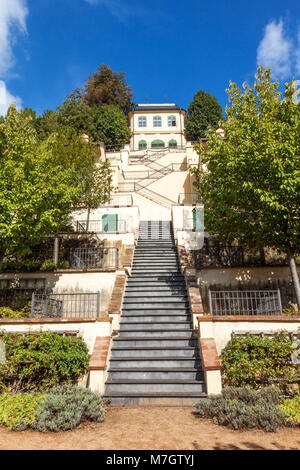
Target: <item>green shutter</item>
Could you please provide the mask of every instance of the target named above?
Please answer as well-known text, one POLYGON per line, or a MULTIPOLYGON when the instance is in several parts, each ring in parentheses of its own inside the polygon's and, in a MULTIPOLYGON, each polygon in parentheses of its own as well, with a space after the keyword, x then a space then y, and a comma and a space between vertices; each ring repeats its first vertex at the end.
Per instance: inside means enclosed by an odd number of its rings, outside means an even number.
POLYGON ((171 139, 169 142, 169 147, 172 148, 177 148, 177 141, 175 139, 171 139))
POLYGON ((193 212, 193 229, 196 230, 200 230, 204 228, 203 225, 201 218, 201 211, 196 209, 194 209, 193 212))
POLYGON ((114 231, 118 231, 118 214, 106 214, 102 216, 103 226, 103 231, 106 232, 114 231))
POLYGON ((140 151, 141 149, 145 149, 147 148, 147 144, 145 140, 141 140, 140 142, 139 140, 139 147, 140 151))
POLYGON ((153 148, 164 148, 165 146, 164 142, 161 140, 157 139, 157 140, 152 141, 151 146, 153 148))

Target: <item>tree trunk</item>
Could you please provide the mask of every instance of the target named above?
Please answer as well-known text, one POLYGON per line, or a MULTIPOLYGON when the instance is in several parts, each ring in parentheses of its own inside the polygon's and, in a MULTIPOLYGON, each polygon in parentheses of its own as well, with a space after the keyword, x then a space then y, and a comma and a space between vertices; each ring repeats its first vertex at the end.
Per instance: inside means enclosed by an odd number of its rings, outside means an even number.
POLYGON ((289 248, 287 252, 289 264, 290 269, 293 283, 296 295, 296 299, 298 308, 300 311, 300 284, 298 275, 297 270, 294 254, 289 248))

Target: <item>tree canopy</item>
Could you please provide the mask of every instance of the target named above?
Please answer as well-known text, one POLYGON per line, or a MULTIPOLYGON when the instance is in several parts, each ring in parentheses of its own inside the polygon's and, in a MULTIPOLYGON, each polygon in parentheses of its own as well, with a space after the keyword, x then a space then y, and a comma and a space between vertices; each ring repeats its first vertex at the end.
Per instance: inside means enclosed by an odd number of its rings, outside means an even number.
POLYGON ((225 131, 225 139, 217 135, 212 128, 208 134, 209 139, 207 145, 197 147, 202 161, 209 171, 193 170, 196 177, 196 185, 205 206, 205 225, 209 232, 229 241, 236 240, 249 246, 267 246, 276 248, 287 252, 297 296, 297 301, 300 309, 300 292, 299 281, 296 270, 294 255, 300 251, 299 229, 300 137, 300 106, 294 103, 293 97, 295 92, 293 82, 286 84, 283 98, 278 89, 279 84, 271 80, 271 71, 259 67, 252 88, 246 83, 241 90, 235 83, 231 83, 228 92, 230 106, 226 108, 227 119, 220 124, 225 131))
POLYGON ((94 106, 91 111, 91 121, 88 132, 94 142, 102 141, 107 148, 112 147, 116 148, 121 148, 124 144, 129 143, 131 133, 129 127, 128 129, 127 121, 123 113, 118 107, 111 105, 105 106, 94 106))
POLYGON ((83 98, 67 97, 63 102, 57 109, 58 113, 57 119, 60 126, 67 128, 71 128, 75 129, 78 134, 89 133, 90 126, 92 121, 92 108, 87 105, 83 98))
POLYGON ((83 89, 76 89, 71 96, 74 99, 82 99, 90 106, 114 105, 119 107, 127 117, 128 112, 134 107, 133 95, 131 87, 127 85, 124 72, 119 73, 112 71, 110 67, 102 63, 94 74, 87 79, 83 89))
POLYGON ((13 105, 9 110, 4 123, 0 125, 0 259, 11 254, 25 254, 44 237, 57 232, 65 223, 68 216, 76 205, 83 204, 93 208, 106 201, 110 190, 111 180, 111 171, 108 163, 95 163, 93 146, 82 141, 74 131, 60 129, 45 139, 40 139, 29 118, 23 113, 17 111, 13 105))
POLYGON ((210 126, 217 127, 219 122, 223 117, 223 112, 221 107, 216 98, 202 90, 199 90, 194 96, 193 101, 189 104, 187 116, 185 122, 185 131, 186 139, 190 141, 197 141, 201 138, 205 137, 207 131, 210 126))

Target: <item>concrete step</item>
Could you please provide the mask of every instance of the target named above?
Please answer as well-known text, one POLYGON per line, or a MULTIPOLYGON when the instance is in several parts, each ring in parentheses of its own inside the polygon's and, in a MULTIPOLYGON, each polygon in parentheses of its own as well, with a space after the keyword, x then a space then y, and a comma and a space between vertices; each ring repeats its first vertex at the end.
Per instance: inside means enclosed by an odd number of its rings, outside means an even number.
POLYGON ((162 297, 158 299, 154 300, 150 298, 144 300, 141 295, 139 303, 135 300, 137 299, 125 298, 123 304, 123 309, 135 309, 139 310, 144 309, 167 309, 188 308, 190 302, 186 301, 172 299, 171 301, 162 297))
POLYGON ((153 286, 150 286, 146 285, 138 286, 132 285, 127 285, 126 290, 125 297, 129 296, 131 297, 143 295, 143 297, 153 296, 154 297, 158 296, 158 297, 162 296, 166 297, 170 296, 179 297, 187 297, 186 291, 186 287, 180 287, 180 285, 174 287, 169 285, 157 285, 155 290, 153 290, 153 286))
POLYGON ((148 357, 139 356, 133 357, 129 356, 117 357, 118 358, 112 357, 110 359, 110 367, 114 368, 116 367, 124 369, 132 367, 137 368, 151 367, 162 368, 172 368, 185 367, 199 369, 201 368, 201 360, 196 358, 192 358, 183 356, 177 356, 173 355, 169 357, 167 356, 161 356, 146 358, 148 357))
POLYGON ((174 314, 170 315, 164 314, 165 315, 157 314, 141 314, 143 313, 136 314, 126 313, 128 314, 123 314, 121 318, 121 322, 132 323, 140 323, 145 324, 157 322, 159 318, 159 320, 165 323, 170 322, 190 322, 191 318, 189 313, 184 314, 178 313, 180 314, 174 314))
POLYGON ((111 392, 109 395, 105 394, 103 398, 111 398, 110 405, 115 406, 125 405, 128 406, 158 406, 191 407, 195 407, 196 403, 203 399, 207 399, 207 395, 204 393, 182 393, 184 392, 176 393, 167 392, 165 393, 135 393, 129 393, 111 392))
POLYGON ((177 281, 173 279, 168 278, 166 279, 162 279, 156 280, 144 278, 142 279, 131 278, 130 276, 127 281, 126 292, 128 288, 133 290, 137 288, 145 288, 145 292, 153 287, 162 288, 159 290, 170 289, 175 292, 178 289, 185 289, 185 284, 183 280, 179 279, 177 281))
POLYGON ((176 307, 178 308, 170 307, 153 308, 151 309, 150 307, 146 308, 137 308, 135 309, 131 307, 127 306, 125 307, 127 308, 123 308, 122 313, 122 317, 128 315, 135 315, 133 314, 143 317, 143 316, 152 315, 156 315, 156 316, 158 320, 160 316, 165 315, 190 315, 190 311, 189 307, 176 307))
POLYGON ((147 290, 149 291, 141 290, 132 290, 126 289, 125 297, 124 300, 129 300, 134 299, 139 300, 143 302, 143 298, 144 299, 149 302, 149 299, 153 299, 155 301, 159 301, 159 299, 163 299, 165 301, 187 301, 187 297, 186 290, 182 289, 181 291, 179 290, 175 291, 170 288, 167 288, 163 290, 161 289, 157 291, 153 291, 147 290))
POLYGON ((189 306, 188 299, 187 295, 183 292, 179 295, 178 293, 174 293, 170 290, 167 291, 160 291, 151 293, 150 291, 146 292, 126 291, 124 299, 124 303, 129 304, 143 302, 141 303, 148 302, 146 303, 156 302, 164 303, 162 304, 173 302, 179 303, 177 302, 183 302, 189 306))
POLYGON ((106 383, 105 393, 108 394, 112 392, 141 393, 175 393, 173 392, 182 393, 205 393, 205 386, 204 382, 196 381, 183 381, 167 380, 163 381, 153 380, 136 380, 133 382, 126 380, 109 381, 109 379, 106 383))
POLYGON ((154 347, 166 348, 180 347, 184 348, 187 347, 198 347, 198 338, 181 338, 179 337, 169 338, 153 337, 149 339, 144 337, 126 338, 116 337, 113 341, 113 347, 145 347, 143 348, 154 347))
POLYGON ((204 374, 203 370, 199 369, 191 368, 183 367, 185 368, 142 368, 144 369, 136 368, 129 368, 125 369, 114 367, 115 368, 110 367, 108 372, 110 380, 182 380, 186 381, 191 380, 197 380, 201 381, 204 380, 204 374))
POLYGON ((147 331, 145 330, 158 331, 164 328, 166 332, 167 331, 178 328, 179 329, 184 329, 189 330, 191 327, 191 321, 177 321, 173 320, 172 322, 154 321, 148 323, 140 321, 133 322, 133 321, 129 322, 125 319, 121 319, 120 332, 125 331, 129 329, 138 331, 142 330, 147 331))
POLYGON ((145 269, 135 269, 137 268, 133 269, 131 273, 131 277, 137 278, 137 279, 141 277, 155 278, 156 280, 165 279, 178 279, 183 280, 183 277, 181 273, 178 269, 169 269, 165 268, 159 269, 150 269, 146 271, 145 269))
POLYGON ((168 338, 175 337, 190 338, 193 332, 192 328, 181 328, 183 327, 177 328, 158 327, 151 329, 144 329, 142 325, 139 329, 133 329, 130 325, 126 325, 128 326, 123 325, 119 333, 119 338, 134 338, 139 337, 150 338, 160 336, 162 339, 166 337, 168 338))
POLYGON ((114 346, 111 351, 111 357, 114 358, 130 356, 131 357, 143 357, 147 358, 158 357, 166 357, 164 356, 170 357, 174 355, 177 356, 182 356, 191 358, 195 357, 199 358, 199 349, 196 347, 187 347, 183 348, 179 347, 167 347, 169 348, 161 347, 150 347, 152 346, 144 347, 146 346, 138 347, 126 347, 114 346))
POLYGON ((166 281, 171 282, 169 281, 174 281, 182 283, 182 285, 185 285, 185 281, 183 276, 180 272, 177 272, 173 273, 142 273, 143 275, 142 277, 140 272, 135 275, 132 274, 128 279, 127 282, 129 283, 132 281, 136 282, 137 281, 143 281, 143 282, 148 279, 149 281, 166 281), (147 278, 147 279, 144 279, 144 277, 147 278))
POLYGON ((170 267, 168 264, 163 262, 159 265, 152 264, 148 263, 136 265, 138 264, 134 263, 133 262, 133 267, 132 272, 140 273, 144 273, 148 274, 157 272, 159 273, 163 272, 170 273, 175 272, 173 273, 178 273, 180 272, 179 265, 176 263, 171 263, 170 267))

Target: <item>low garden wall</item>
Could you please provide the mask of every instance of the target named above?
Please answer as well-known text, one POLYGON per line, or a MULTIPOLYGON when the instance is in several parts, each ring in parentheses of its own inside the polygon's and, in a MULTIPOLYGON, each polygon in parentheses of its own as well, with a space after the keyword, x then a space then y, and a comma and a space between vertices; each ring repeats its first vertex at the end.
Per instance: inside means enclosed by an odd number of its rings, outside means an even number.
POLYGON ((285 330, 296 333, 300 331, 300 317, 270 316, 235 316, 227 315, 225 316, 202 316, 198 317, 199 335, 200 338, 214 338, 218 354, 219 356, 222 350, 230 340, 234 332, 247 332, 264 333, 275 332, 281 330, 285 330))
POLYGON ((84 319, 80 318, 72 319, 55 319, 51 318, 39 319, 4 319, 0 320, 0 331, 4 333, 18 333, 23 334, 35 332, 50 332, 72 334, 77 334, 82 337, 88 348, 90 354, 92 354, 97 336, 98 337, 110 337, 112 332, 112 319, 107 317, 108 318, 94 319, 84 319))
MULTIPOLYGON (((290 270, 288 266, 262 266, 258 267, 239 267, 205 268, 196 271, 197 284, 199 287, 202 299, 205 314, 209 312, 208 295, 208 290, 229 290, 233 289, 250 290, 280 289, 282 304, 283 308, 291 308, 291 306, 296 304, 296 298, 291 279, 290 270)), ((300 266, 298 266, 298 272, 300 277, 300 266)))
POLYGON ((106 316, 116 277, 118 271, 106 272, 100 272, 86 269, 88 270, 78 270, 74 271, 68 270, 64 270, 52 272, 18 273, 0 273, 0 281, 14 280, 21 288, 33 289, 37 287, 46 289, 55 294, 62 293, 92 293, 100 292, 100 310, 101 316, 106 316))

